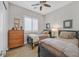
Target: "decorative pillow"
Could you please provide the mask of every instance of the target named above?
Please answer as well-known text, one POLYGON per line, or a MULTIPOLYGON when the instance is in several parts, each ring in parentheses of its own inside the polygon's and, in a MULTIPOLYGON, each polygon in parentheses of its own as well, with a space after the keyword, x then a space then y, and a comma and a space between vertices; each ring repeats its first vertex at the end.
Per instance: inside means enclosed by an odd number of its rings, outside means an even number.
POLYGON ((75 32, 61 32, 60 35, 61 38, 67 39, 71 39, 75 38, 76 34, 75 32))
POLYGON ((48 31, 44 31, 43 34, 49 34, 48 31))

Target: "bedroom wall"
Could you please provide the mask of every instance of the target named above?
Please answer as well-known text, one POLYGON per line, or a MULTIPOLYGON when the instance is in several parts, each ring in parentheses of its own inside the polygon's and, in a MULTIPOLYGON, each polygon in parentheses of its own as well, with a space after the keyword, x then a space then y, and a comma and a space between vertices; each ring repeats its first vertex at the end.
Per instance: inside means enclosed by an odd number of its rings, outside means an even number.
MULTIPOLYGON (((36 17, 38 20, 38 32, 41 33, 39 32, 43 31, 44 27, 44 19, 43 15, 37 13, 27 9, 14 5, 10 3, 9 4, 9 30, 12 29, 13 25, 14 27, 14 18, 18 18, 21 19, 22 23, 19 25, 24 26, 24 22, 22 21, 24 21, 24 17, 25 15, 28 16, 36 17)), ((26 32, 24 42, 25 44, 27 40, 26 41, 26 37, 27 33, 26 32)))
POLYGON ((14 18, 18 18, 21 19, 22 23, 21 24, 19 24, 23 26, 24 24, 23 20, 24 22, 24 15, 29 16, 35 17, 38 18, 38 23, 39 21, 38 26, 38 31, 41 32, 43 30, 44 26, 43 27, 44 23, 44 19, 43 15, 37 13, 27 9, 14 5, 10 3, 9 4, 9 16, 10 14, 9 19, 9 29, 11 29, 14 25, 14 18))
POLYGON ((63 27, 63 21, 65 20, 72 19, 73 21, 73 26, 72 24, 73 28, 69 29, 71 30, 71 29, 75 30, 79 30, 79 2, 73 2, 61 8, 54 11, 50 13, 45 16, 45 23, 50 23, 51 24, 51 28, 54 26, 52 25, 56 26, 60 26, 61 29, 66 29, 64 28, 63 27))
POLYGON ((2 1, 0 1, 0 56, 4 56, 6 54, 6 50, 8 50, 8 38, 7 40, 8 34, 7 36, 8 30, 8 2, 4 2, 6 6, 7 9, 5 9, 5 8, 2 1))

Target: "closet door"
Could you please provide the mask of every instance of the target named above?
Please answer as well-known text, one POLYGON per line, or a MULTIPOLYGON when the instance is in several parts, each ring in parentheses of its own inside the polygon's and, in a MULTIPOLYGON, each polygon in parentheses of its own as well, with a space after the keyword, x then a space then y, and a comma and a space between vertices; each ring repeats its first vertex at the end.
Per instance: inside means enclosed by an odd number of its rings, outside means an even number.
POLYGON ((1 1, 0 3, 0 51, 2 51, 4 47, 3 36, 3 20, 4 22, 3 17, 3 5, 1 1))
POLYGON ((0 1, 0 53, 2 50, 2 52, 7 50, 7 42, 8 44, 7 39, 7 34, 8 32, 7 33, 8 29, 8 25, 7 20, 8 22, 7 18, 8 16, 7 15, 7 11, 4 6, 2 1, 0 1))

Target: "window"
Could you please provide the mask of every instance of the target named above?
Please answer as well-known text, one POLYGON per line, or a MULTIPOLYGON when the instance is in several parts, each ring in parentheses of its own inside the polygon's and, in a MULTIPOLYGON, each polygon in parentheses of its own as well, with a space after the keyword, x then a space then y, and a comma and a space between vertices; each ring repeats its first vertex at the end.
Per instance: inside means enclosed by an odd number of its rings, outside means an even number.
POLYGON ((27 31, 30 32, 37 32, 38 30, 38 19, 37 19, 33 17, 25 16, 24 18, 25 22, 24 20, 25 24, 24 22, 25 28, 26 33, 27 31))

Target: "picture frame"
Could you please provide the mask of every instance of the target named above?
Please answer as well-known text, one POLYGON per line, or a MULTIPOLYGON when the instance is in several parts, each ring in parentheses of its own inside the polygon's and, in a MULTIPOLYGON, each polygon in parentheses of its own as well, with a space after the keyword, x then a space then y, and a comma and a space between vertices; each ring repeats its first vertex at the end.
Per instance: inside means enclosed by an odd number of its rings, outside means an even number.
POLYGON ((65 20, 63 23, 63 28, 72 28, 72 20, 65 20))
POLYGON ((46 23, 46 29, 49 30, 50 28, 50 23, 46 23))
POLYGON ((20 19, 18 18, 14 18, 14 28, 19 30, 20 28, 20 19))

